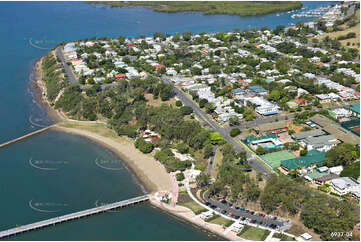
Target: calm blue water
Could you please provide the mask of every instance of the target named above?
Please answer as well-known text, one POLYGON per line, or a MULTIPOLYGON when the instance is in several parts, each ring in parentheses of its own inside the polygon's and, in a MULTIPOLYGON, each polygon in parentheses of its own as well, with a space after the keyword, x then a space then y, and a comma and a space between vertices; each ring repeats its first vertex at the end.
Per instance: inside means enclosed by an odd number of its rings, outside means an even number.
MULTIPOLYGON (((107 36, 114 37, 120 35, 135 37, 141 34, 150 35, 155 32, 163 32, 171 34, 188 30, 195 32, 207 32, 267 26, 271 28, 281 24, 288 25, 304 19, 292 19, 289 13, 271 14, 266 16, 241 18, 236 16, 216 15, 206 16, 194 13, 158 13, 142 8, 112 8, 101 5, 97 6, 79 2, 0 2, 0 9, 0 112, 3 116, 0 120, 0 143, 25 134, 51 122, 46 113, 33 99, 32 90, 29 86, 29 77, 34 62, 48 51, 29 46, 30 37, 37 46, 51 47, 60 41, 67 41, 94 36, 107 36)), ((120 163, 110 164, 124 168, 110 173, 97 167, 94 163, 95 158, 114 160, 115 158, 111 153, 82 138, 72 135, 51 131, 10 146, 0 150, 0 230, 20 224, 24 224, 91 207, 96 203, 115 201, 141 194, 141 189, 129 172, 120 163), (57 170, 45 170, 36 168, 30 164, 43 168, 57 170), (33 162, 29 163, 30 157, 33 162)), ((158 211, 144 204, 136 209, 126 210, 113 216, 109 214, 87 219, 84 223, 79 221, 23 235, 22 239, 110 239, 153 239, 157 240, 170 239, 183 240, 187 239, 202 240, 209 239, 208 235, 158 211), (123 225, 138 229, 153 236, 147 237, 137 234, 135 230, 119 229, 123 225), (97 228, 100 234, 89 233, 93 228, 97 228), (133 216, 137 218, 129 220, 133 216)), ((304 7, 309 9, 329 5, 331 2, 305 2, 304 7)))

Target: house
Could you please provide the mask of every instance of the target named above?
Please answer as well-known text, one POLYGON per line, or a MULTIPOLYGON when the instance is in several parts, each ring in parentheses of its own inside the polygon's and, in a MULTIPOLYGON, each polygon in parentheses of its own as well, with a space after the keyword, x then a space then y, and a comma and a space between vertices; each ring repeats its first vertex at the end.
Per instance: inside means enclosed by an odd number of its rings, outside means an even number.
POLYGON ((117 73, 119 74, 115 74, 114 77, 120 79, 121 78, 125 78, 126 76, 126 74, 122 73, 117 73))
POLYGON ((267 95, 268 91, 263 88, 257 85, 253 86, 248 86, 247 89, 251 90, 253 92, 258 95, 267 95))
POLYGON ((301 106, 306 105, 310 102, 306 99, 302 98, 299 99, 295 100, 296 103, 301 106))
POLYGON ((351 111, 344 108, 335 108, 337 109, 329 110, 329 114, 334 118, 340 120, 340 119, 349 118, 352 114, 352 112, 351 111))
POLYGON ((340 175, 341 171, 342 173, 343 167, 342 165, 338 166, 337 166, 329 168, 330 173, 337 174, 335 175, 340 175))
POLYGON ((352 112, 352 116, 359 118, 360 118, 360 103, 355 103, 357 104, 353 104, 347 107, 346 108, 352 112))
POLYGON ((285 104, 287 104, 289 108, 294 109, 298 108, 298 104, 296 102, 290 101, 285 104))
POLYGON ((348 177, 342 177, 338 178, 331 180, 331 186, 336 193, 340 195, 344 195, 351 192, 355 192, 359 191, 360 187, 360 185, 355 179, 348 177))
POLYGON ((237 222, 233 224, 231 229, 232 231, 238 234, 239 233, 243 230, 244 226, 244 225, 238 222, 237 222))
POLYGON ((322 176, 314 178, 313 177, 313 182, 318 185, 320 185, 329 184, 331 180, 339 178, 339 176, 335 174, 331 174, 333 173, 322 176))
POLYGON ((303 139, 300 143, 302 144, 300 145, 307 146, 308 151, 309 150, 313 150, 315 149, 321 151, 326 152, 332 148, 333 147, 340 143, 334 136, 330 135, 325 135, 321 136, 315 137, 310 137, 303 139))
POLYGON ((213 216, 213 212, 208 210, 209 211, 203 212, 201 213, 200 218, 204 220, 211 218, 213 216))
POLYGON ((305 240, 311 240, 312 238, 312 237, 309 233, 305 233, 301 235, 301 239, 302 238, 305 240))

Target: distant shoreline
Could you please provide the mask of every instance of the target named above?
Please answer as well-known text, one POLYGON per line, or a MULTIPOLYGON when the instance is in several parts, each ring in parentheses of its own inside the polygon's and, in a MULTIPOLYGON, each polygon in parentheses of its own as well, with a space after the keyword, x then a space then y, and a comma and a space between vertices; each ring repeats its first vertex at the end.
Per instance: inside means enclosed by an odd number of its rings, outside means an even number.
MULTIPOLYGON (((250 1, 251 6, 247 5, 242 6, 242 5, 235 6, 235 3, 224 1, 224 3, 220 2, 202 3, 202 6, 196 5, 201 1, 196 1, 190 4, 188 2, 187 6, 183 6, 179 4, 175 3, 164 3, 160 4, 142 1, 140 2, 116 2, 106 1, 102 2, 98 1, 87 1, 87 3, 92 4, 101 4, 105 6, 116 7, 139 8, 143 8, 151 10, 156 12, 167 13, 200 13, 204 15, 224 15, 244 17, 260 16, 264 16, 270 14, 278 13, 301 9, 304 3, 300 2, 288 1, 280 4, 289 4, 286 6, 277 6, 281 9, 272 8, 271 2, 269 6, 256 6, 257 3, 253 3, 250 1), (210 6, 206 5, 210 3, 210 6)), ((278 2, 273 5, 279 4, 278 2)), ((240 4, 245 4, 245 2, 240 4)))

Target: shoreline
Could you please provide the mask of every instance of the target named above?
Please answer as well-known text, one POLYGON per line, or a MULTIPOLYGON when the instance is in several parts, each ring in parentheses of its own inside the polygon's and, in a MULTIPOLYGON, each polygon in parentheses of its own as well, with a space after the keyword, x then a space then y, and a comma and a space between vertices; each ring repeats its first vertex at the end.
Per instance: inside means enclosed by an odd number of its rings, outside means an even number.
POLYGON ((154 199, 154 193, 158 191, 172 191, 172 183, 169 175, 163 165, 156 160, 150 155, 143 154, 135 148, 133 143, 128 137, 116 136, 114 130, 104 127, 104 123, 99 122, 70 120, 66 115, 52 107, 46 97, 46 87, 42 79, 41 65, 43 57, 35 62, 32 72, 33 78, 30 78, 31 84, 35 89, 34 95, 35 101, 44 107, 51 119, 55 124, 51 129, 72 134, 81 136, 111 152, 122 161, 126 168, 128 168, 135 182, 139 185, 143 192, 147 193, 151 193, 150 205, 185 223, 191 225, 204 232, 212 234, 209 236, 215 236, 224 240, 241 240, 231 232, 224 234, 224 230, 221 225, 207 223, 198 217, 188 208, 178 205, 172 207, 154 199), (93 128, 98 129, 96 133, 93 128))
POLYGON ((31 73, 30 74, 30 83, 29 83, 34 89, 34 97, 35 101, 41 105, 47 112, 49 116, 49 117, 54 123, 58 123, 67 119, 58 111, 53 108, 47 99, 46 96, 47 95, 46 86, 43 80, 42 79, 42 73, 41 66, 44 56, 37 60, 36 60, 31 73))
MULTIPOLYGON (((129 140, 124 140, 125 137, 119 137, 119 139, 104 136, 95 132, 84 129, 84 124, 79 124, 79 127, 72 128, 64 126, 65 125, 61 123, 56 125, 53 129, 60 131, 77 135, 84 137, 110 151, 123 161, 124 163, 141 183, 140 185, 149 193, 164 190, 171 190, 171 184, 169 176, 164 167, 157 163, 153 157, 144 154, 137 150, 129 140), (154 175, 150 176, 151 171, 154 175), (83 126, 83 129, 80 127, 83 126)), ((107 131, 112 132, 112 130, 104 127, 107 131)), ((98 125, 97 123, 92 125, 98 125)))
POLYGON ((224 233, 225 229, 223 229, 221 225, 216 224, 208 223, 204 221, 198 216, 193 213, 189 208, 178 205, 174 207, 168 204, 166 204, 157 200, 152 196, 149 201, 151 205, 157 209, 159 209, 167 214, 191 225, 205 232, 209 233, 213 236, 215 236, 221 239, 231 241, 245 241, 245 240, 237 236, 234 232, 230 231, 228 233, 224 233))

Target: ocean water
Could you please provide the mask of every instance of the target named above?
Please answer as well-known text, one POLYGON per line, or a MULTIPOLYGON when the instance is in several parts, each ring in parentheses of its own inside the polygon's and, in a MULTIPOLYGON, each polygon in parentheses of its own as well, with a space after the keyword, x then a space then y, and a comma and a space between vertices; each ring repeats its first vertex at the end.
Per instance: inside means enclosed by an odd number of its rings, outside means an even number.
MULTIPOLYGON (((293 24, 300 20, 311 20, 302 18, 292 19, 290 13, 274 14, 263 16, 241 18, 237 16, 217 15, 205 16, 199 13, 159 13, 143 8, 111 8, 107 6, 75 2, 0 2, 0 111, 2 115, 0 121, 0 143, 21 136, 51 123, 46 111, 34 101, 33 90, 29 85, 30 74, 35 61, 48 52, 44 48, 50 48, 60 41, 67 41, 94 36, 106 36, 115 37, 119 35, 135 37, 141 34, 150 35, 155 32, 162 32, 170 34, 187 30, 194 32, 208 32, 267 26, 271 28, 281 24, 286 25, 293 24), (30 40, 42 49, 30 45, 30 40)), ((141 187, 126 168, 112 153, 85 139, 80 137, 55 131, 49 131, 0 149, 0 230, 92 207, 102 203, 120 200, 143 194, 141 187), (112 171, 100 168, 97 164, 112 167, 112 171)), ((36 240, 90 240, 94 239, 115 240, 129 239, 140 240, 204 240, 211 239, 208 234, 145 204, 116 213, 108 213, 17 236, 13 239, 36 240)), ((333 2, 304 2, 304 7, 308 9, 329 5, 333 2)))

